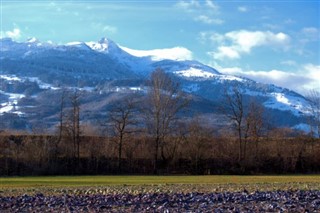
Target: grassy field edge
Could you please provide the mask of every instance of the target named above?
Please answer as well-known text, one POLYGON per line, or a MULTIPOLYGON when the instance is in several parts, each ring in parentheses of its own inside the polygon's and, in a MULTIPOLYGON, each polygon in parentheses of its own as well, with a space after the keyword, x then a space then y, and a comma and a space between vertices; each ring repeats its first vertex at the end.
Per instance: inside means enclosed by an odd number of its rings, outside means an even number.
POLYGON ((35 194, 39 193, 49 195, 69 194, 73 195, 104 194, 118 194, 127 193, 131 194, 150 193, 184 193, 199 192, 203 193, 222 192, 233 192, 246 190, 251 192, 258 191, 293 190, 320 190, 320 175, 305 175, 245 176, 241 176, 216 175, 212 176, 53 176, 31 177, 0 177, 0 196, 14 196, 26 194, 35 194))
POLYGON ((210 176, 50 176, 28 177, 0 177, 0 188, 11 187, 24 187, 47 186, 54 186, 58 187, 71 186, 89 186, 106 185, 104 186, 113 185, 135 185, 174 184, 246 184, 250 183, 254 184, 263 183, 320 183, 320 175, 283 175, 243 176, 221 175, 214 175, 210 176))

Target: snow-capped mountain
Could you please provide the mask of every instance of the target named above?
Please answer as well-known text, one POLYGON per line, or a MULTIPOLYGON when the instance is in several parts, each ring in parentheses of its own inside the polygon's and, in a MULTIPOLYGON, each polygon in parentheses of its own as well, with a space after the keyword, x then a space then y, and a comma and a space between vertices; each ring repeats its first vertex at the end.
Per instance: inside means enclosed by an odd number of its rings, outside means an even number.
POLYGON ((140 91, 144 91, 146 79, 153 70, 160 68, 169 73, 181 84, 183 90, 193 96, 193 110, 200 113, 212 113, 221 100, 226 89, 237 83, 245 97, 253 98, 262 103, 273 117, 276 124, 282 126, 290 126, 301 125, 309 115, 309 103, 304 97, 292 91, 272 85, 263 84, 238 76, 225 75, 220 73, 215 69, 192 59, 190 51, 182 47, 177 47, 170 49, 162 49, 146 51, 134 50, 119 45, 109 39, 104 38, 97 42, 72 42, 62 45, 55 44, 51 42, 41 42, 34 38, 24 42, 16 42, 8 38, 0 39, 1 44, 0 53, 1 68, 0 73, 0 115, 3 119, 9 116, 11 120, 17 119, 16 124, 10 125, 17 128, 41 120, 52 126, 57 119, 56 115, 58 110, 57 99, 63 88, 72 89, 76 88, 85 92, 86 96, 83 101, 83 107, 88 119, 92 119, 100 113, 110 102, 113 94, 120 94, 140 91))

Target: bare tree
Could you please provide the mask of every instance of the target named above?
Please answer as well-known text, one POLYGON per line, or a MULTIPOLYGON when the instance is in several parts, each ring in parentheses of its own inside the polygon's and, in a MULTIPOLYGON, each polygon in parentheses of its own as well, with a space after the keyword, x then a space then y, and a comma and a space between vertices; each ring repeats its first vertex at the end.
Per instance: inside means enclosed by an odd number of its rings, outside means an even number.
MULTIPOLYGON (((245 135, 244 148, 244 152, 246 152, 247 139, 250 138, 255 142, 255 152, 257 158, 258 156, 258 145, 259 139, 262 134, 263 129, 264 125, 264 117, 263 119, 264 111, 264 107, 256 101, 255 100, 251 100, 249 104, 248 111, 248 112, 245 118, 245 135)), ((244 156, 246 156, 246 153, 244 153, 244 156)))
POLYGON ((239 147, 238 148, 238 160, 240 161, 244 159, 245 158, 244 153, 245 153, 243 144, 244 128, 243 126, 245 122, 245 109, 242 91, 241 90, 238 84, 232 86, 230 90, 227 87, 225 90, 225 95, 224 93, 225 99, 223 105, 223 109, 222 109, 224 113, 232 122, 234 126, 238 136, 239 147))
POLYGON ((64 110, 65 106, 66 92, 65 90, 62 90, 60 101, 59 110, 59 118, 58 135, 57 143, 58 145, 61 141, 63 133, 64 119, 64 110))
POLYGON ((57 158, 58 152, 58 148, 60 143, 61 143, 63 135, 64 128, 65 122, 65 114, 66 90, 64 89, 62 89, 61 94, 59 105, 58 123, 57 130, 57 137, 55 141, 54 140, 52 144, 53 146, 53 150, 52 152, 53 158, 57 158))
POLYGON ((310 104, 310 107, 312 115, 310 127, 311 127, 311 134, 314 136, 318 136, 316 137, 320 138, 320 92, 315 90, 311 90, 307 96, 308 99, 310 104))
POLYGON ((109 113, 108 119, 111 126, 111 130, 114 135, 116 138, 116 142, 118 149, 118 171, 120 172, 122 171, 122 167, 121 163, 122 159, 123 146, 128 136, 132 133, 136 132, 136 126, 137 122, 134 116, 136 115, 137 111, 136 102, 133 96, 129 96, 119 102, 114 105, 113 105, 109 113))
POLYGON ((158 173, 158 162, 159 154, 161 154, 162 160, 165 160, 164 149, 164 144, 165 138, 169 133, 172 129, 174 124, 177 119, 178 112, 184 108, 187 104, 186 98, 184 98, 183 93, 179 89, 179 85, 172 80, 164 71, 160 69, 156 69, 151 75, 150 85, 148 93, 147 100, 148 106, 145 111, 147 128, 151 135, 154 141, 154 173, 158 173))
POLYGON ((80 160, 80 138, 81 134, 80 123, 80 103, 81 93, 77 90, 75 90, 70 96, 71 108, 70 112, 67 115, 65 126, 69 136, 71 137, 73 145, 73 154, 72 152, 73 158, 77 159, 78 166, 79 166, 80 160))
POLYGON ((187 126, 187 133, 188 131, 185 141, 185 148, 187 152, 188 156, 191 160, 192 165, 194 168, 196 173, 199 174, 201 173, 201 161, 206 158, 209 158, 212 150, 209 149, 211 149, 211 145, 212 133, 212 129, 203 125, 199 117, 196 117, 189 122, 187 126))

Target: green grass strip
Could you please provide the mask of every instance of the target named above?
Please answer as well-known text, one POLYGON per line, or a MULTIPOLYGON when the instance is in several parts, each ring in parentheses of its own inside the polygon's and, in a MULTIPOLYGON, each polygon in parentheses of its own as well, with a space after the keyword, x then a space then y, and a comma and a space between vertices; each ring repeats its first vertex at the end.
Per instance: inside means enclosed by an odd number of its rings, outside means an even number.
POLYGON ((218 176, 212 175, 214 176, 55 176, 33 177, 4 177, 0 178, 0 188, 17 188, 21 187, 25 188, 32 187, 65 187, 102 186, 125 185, 147 185, 170 184, 243 184, 274 184, 297 183, 307 183, 320 184, 320 175, 297 175, 275 176, 218 176))

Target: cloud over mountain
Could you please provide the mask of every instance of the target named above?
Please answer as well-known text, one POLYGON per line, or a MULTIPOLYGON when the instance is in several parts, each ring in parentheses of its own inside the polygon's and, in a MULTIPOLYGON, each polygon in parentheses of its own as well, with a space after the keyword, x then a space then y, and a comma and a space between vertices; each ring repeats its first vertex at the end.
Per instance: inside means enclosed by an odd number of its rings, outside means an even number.
POLYGON ((241 30, 237 31, 233 31, 223 34, 215 33, 203 33, 199 35, 202 36, 202 39, 206 39, 219 46, 214 50, 208 53, 214 58, 218 60, 231 59, 240 59, 242 54, 250 54, 253 49, 259 47, 271 47, 275 48, 286 49, 290 43, 290 36, 282 32, 276 33, 269 31, 256 31, 241 30))
POLYGON ((273 84, 293 90, 299 92, 303 94, 308 92, 310 90, 315 89, 320 90, 320 66, 312 64, 305 64, 299 68, 299 72, 287 72, 283 70, 279 70, 261 71, 250 70, 246 71, 238 67, 222 68, 221 66, 219 69, 222 73, 227 74, 234 75, 238 75, 243 76, 255 80, 255 81, 269 84, 273 84))
POLYGON ((19 28, 15 28, 11 31, 4 31, 6 32, 1 31, 1 33, 0 38, 8 37, 13 39, 17 39, 21 37, 21 30, 19 28))

